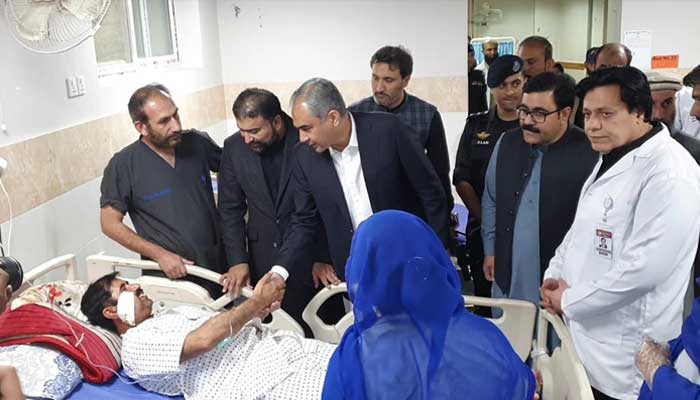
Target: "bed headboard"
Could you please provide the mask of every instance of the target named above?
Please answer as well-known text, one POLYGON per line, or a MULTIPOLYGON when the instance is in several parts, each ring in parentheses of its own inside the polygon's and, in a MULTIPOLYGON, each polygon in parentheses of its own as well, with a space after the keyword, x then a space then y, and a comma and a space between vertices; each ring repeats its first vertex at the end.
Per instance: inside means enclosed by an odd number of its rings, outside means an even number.
MULTIPOLYGON (((154 311, 158 311, 171 308, 178 305, 199 305, 214 310, 220 310, 235 299, 225 293, 216 300, 212 299, 207 290, 194 283, 186 281, 176 281, 161 277, 153 276, 140 276, 139 278, 130 280, 139 283, 144 291, 154 302, 154 311)), ((92 255, 87 257, 87 268, 88 280, 91 282, 109 273, 126 270, 160 270, 158 264, 152 261, 131 259, 102 255, 92 255)), ((303 335, 303 329, 292 317, 282 310, 278 310, 272 313, 272 322, 266 325, 274 329, 289 330, 303 335)), ((218 283, 221 275, 212 271, 196 266, 187 266, 188 274, 218 283)), ((252 290, 243 287, 242 295, 247 298, 252 296, 252 290)))

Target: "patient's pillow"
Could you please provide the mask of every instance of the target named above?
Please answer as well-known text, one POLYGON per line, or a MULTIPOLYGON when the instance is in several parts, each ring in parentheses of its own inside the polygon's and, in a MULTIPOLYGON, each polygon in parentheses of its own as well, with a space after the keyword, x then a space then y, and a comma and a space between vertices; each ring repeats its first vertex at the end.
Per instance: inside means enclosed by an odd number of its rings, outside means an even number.
POLYGON ((37 304, 51 308, 52 304, 58 309, 75 318, 83 322, 87 322, 87 319, 80 309, 81 299, 87 288, 88 284, 83 282, 66 280, 64 281, 58 281, 31 287, 23 291, 12 301, 11 306, 12 310, 27 304, 37 304))
POLYGON ((82 381, 82 374, 78 365, 68 357, 59 351, 46 347, 35 345, 19 345, 15 346, 0 347, 0 365, 7 365, 16 368, 23 393, 29 397, 33 397, 60 400, 65 398, 82 381))

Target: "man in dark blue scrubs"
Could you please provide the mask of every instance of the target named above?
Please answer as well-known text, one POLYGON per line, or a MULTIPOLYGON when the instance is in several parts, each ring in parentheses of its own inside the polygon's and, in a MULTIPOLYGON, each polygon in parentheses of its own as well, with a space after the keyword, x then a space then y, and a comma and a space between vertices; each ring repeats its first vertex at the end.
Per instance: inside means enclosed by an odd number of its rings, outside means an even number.
POLYGON ((101 186, 101 229, 107 236, 146 259, 155 260, 165 275, 172 279, 183 278, 186 274, 185 265, 193 264, 218 272, 224 272, 225 264, 219 218, 213 195, 210 171, 218 172, 222 149, 205 133, 193 130, 182 130, 177 107, 164 86, 152 83, 139 89, 131 96, 128 107, 134 125, 141 137, 114 155, 105 170, 101 186), (127 212, 133 222, 136 233, 122 222, 127 212))

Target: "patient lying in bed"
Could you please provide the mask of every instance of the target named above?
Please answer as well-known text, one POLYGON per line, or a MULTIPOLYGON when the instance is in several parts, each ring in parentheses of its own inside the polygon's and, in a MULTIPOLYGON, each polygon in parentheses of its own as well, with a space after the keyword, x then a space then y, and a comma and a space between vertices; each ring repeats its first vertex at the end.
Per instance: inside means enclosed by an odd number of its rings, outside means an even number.
POLYGON ((235 309, 219 313, 195 307, 178 307, 152 316, 152 302, 137 285, 132 285, 112 274, 103 277, 91 284, 82 299, 81 309, 92 323, 119 333, 122 337, 122 360, 125 372, 145 389, 167 395, 183 394, 187 399, 320 399, 328 363, 335 346, 302 337, 292 332, 270 330, 260 325, 260 318, 278 307, 284 294, 284 282, 275 273, 270 273, 259 281, 254 290, 254 296, 235 309))

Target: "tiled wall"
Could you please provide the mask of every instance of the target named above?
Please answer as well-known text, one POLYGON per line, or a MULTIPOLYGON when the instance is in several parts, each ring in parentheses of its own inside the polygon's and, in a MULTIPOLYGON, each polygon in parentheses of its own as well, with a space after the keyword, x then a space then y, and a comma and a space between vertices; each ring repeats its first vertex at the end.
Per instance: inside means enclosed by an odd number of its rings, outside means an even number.
MULTIPOLYGON (((15 217, 102 175, 105 166, 114 153, 137 138, 138 134, 135 130, 126 111, 123 113, 102 118, 0 148, 0 156, 8 161, 9 168, 3 177, 3 181, 10 196, 15 217)), ((174 98, 180 109, 183 122, 188 127, 210 126, 225 119, 224 94, 222 85, 174 98)), ((0 201, 0 222, 8 221, 9 211, 7 203, 4 199, 0 201)))
MULTIPOLYGON (((115 152, 136 139, 137 135, 126 112, 99 119, 0 148, 0 156, 8 159, 9 167, 2 179, 12 200, 14 217, 11 254, 16 257, 29 269, 51 258, 68 253, 75 253, 78 258, 80 280, 85 278, 85 256, 103 251, 111 255, 131 257, 136 256, 103 235, 99 225, 99 187, 104 167, 115 152)), ((265 87, 277 94, 285 107, 292 92, 301 82, 218 86, 182 96, 174 95, 184 126, 207 130, 219 144, 236 129, 230 110, 234 99, 244 88, 255 86, 265 87)), ((464 121, 467 89, 466 78, 415 78, 408 87, 410 92, 437 105, 442 113, 452 160, 454 155, 464 121)), ((369 81, 340 81, 338 85, 349 103, 370 95, 369 81)), ((0 222, 2 222, 3 241, 7 247, 9 229, 7 201, 0 195, 0 222)))
MULTIPOLYGON (((134 140, 137 135, 126 112, 109 116, 0 148, 0 156, 9 161, 9 167, 2 179, 12 201, 14 216, 19 215, 102 175, 104 167, 114 153, 134 140)), ((236 96, 247 87, 257 86, 266 88, 276 93, 287 110, 290 94, 302 82, 278 83, 217 86, 179 97, 175 94, 175 100, 180 110, 183 126, 200 128, 215 125, 231 117, 230 108, 236 96)), ((467 81, 465 77, 437 77, 433 78, 413 78, 409 86, 409 92, 436 105, 441 112, 465 112, 466 104, 467 81)), ((369 81, 341 81, 336 83, 349 104, 371 94, 369 81)), ((9 213, 6 201, 0 201, 0 222, 8 221, 9 213)))
MULTIPOLYGON (((412 78, 407 89, 408 92, 421 98, 436 106, 440 112, 466 112, 467 102, 468 81, 465 75, 464 77, 434 77, 412 78)), ((226 112, 230 118, 230 108, 237 95, 247 87, 260 87, 271 91, 277 95, 285 110, 289 110, 289 100, 293 91, 303 82, 286 82, 278 83, 229 84, 225 86, 226 112)), ((338 81, 334 82, 343 95, 345 101, 349 105, 372 94, 369 80, 352 80, 350 81, 338 81)))

